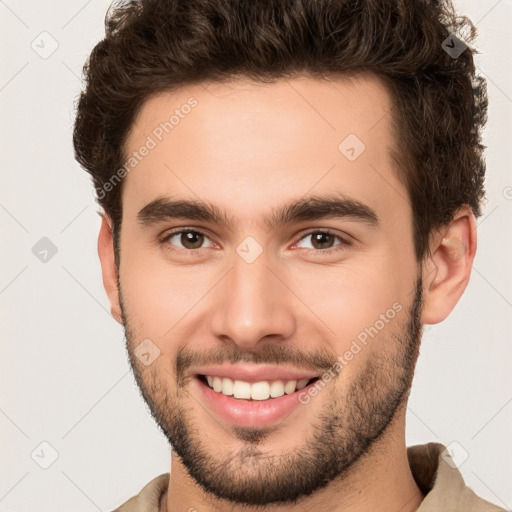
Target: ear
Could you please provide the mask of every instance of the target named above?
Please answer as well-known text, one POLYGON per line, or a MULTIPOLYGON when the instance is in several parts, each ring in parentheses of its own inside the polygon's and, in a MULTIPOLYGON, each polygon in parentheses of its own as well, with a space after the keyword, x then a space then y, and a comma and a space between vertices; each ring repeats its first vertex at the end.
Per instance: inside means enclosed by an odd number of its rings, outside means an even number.
POLYGON ((431 238, 430 247, 430 256, 427 257, 423 267, 424 297, 424 306, 422 314, 422 324, 435 324, 441 322, 450 314, 462 295, 469 281, 471 270, 477 247, 476 220, 470 207, 466 206, 458 211, 449 225, 444 227, 431 238))
POLYGON ((104 287, 110 302, 112 316, 120 323, 123 324, 122 315, 119 300, 119 294, 117 278, 112 228, 112 223, 109 217, 101 213, 102 221, 98 238, 98 252, 102 270, 102 277, 104 287))

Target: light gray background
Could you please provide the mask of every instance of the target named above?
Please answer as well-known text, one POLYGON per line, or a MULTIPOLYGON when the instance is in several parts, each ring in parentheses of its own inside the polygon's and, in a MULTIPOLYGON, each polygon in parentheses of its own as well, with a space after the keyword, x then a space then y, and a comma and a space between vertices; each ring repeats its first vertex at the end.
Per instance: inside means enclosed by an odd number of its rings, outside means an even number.
MULTIPOLYGON (((3 184, 0 190, 0 221, 2 229, 0 284, 2 352, 0 371, 0 418, 1 446, 0 511, 110 511, 138 491, 152 478, 169 470, 169 448, 146 409, 129 370, 121 328, 110 316, 108 303, 102 286, 96 248, 99 219, 90 180, 73 159, 71 136, 75 100, 80 88, 81 67, 93 46, 102 36, 104 15, 109 4, 107 0, 0 1, 0 31, 3 43, 0 76, 1 159, 3 184), (59 251, 44 264, 31 251, 41 237, 48 237, 59 251), (59 456, 47 470, 39 466, 51 463, 54 449, 59 456), (46 55, 56 43, 58 47, 52 55, 46 55)), ((440 441, 447 445, 455 441, 458 456, 469 454, 459 467, 468 484, 482 496, 506 508, 512 509, 512 290, 511 261, 512 175, 511 171, 512 95, 511 47, 512 1, 456 0, 457 10, 470 16, 479 29, 477 66, 488 80, 490 107, 486 133, 488 202, 478 227, 479 249, 468 291, 447 321, 426 331, 411 397, 407 429, 407 444, 440 441)))

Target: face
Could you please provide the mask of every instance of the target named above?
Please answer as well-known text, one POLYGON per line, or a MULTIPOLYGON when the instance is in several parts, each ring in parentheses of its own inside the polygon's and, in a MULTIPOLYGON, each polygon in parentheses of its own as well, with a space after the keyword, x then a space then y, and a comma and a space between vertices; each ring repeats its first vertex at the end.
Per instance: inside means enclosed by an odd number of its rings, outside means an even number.
POLYGON ((398 179, 388 152, 395 143, 390 127, 390 98, 380 82, 370 77, 325 81, 303 78, 267 84, 244 82, 192 86, 151 98, 143 106, 126 142, 126 156, 137 159, 123 184, 123 214, 120 241, 119 292, 128 351, 136 379, 156 421, 167 436, 184 467, 205 490, 233 502, 262 505, 274 502, 291 502, 345 475, 393 424, 410 387, 420 339, 421 279, 414 253, 411 206, 404 186, 398 179))

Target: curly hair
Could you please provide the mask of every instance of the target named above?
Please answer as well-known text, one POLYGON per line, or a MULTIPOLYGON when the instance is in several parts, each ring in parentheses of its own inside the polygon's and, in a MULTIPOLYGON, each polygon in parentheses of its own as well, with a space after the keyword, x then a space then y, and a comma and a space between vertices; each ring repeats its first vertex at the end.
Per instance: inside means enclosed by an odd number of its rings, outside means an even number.
POLYGON ((112 4, 105 21, 106 35, 95 47, 84 67, 85 87, 79 98, 73 136, 76 159, 92 176, 99 204, 112 220, 116 253, 122 215, 121 186, 106 186, 125 160, 124 147, 128 133, 143 103, 153 94, 203 82, 223 82, 238 76, 266 83, 297 76, 325 78, 371 73, 382 79, 392 97, 391 118, 397 149, 392 150, 397 175, 406 188, 412 205, 414 241, 418 261, 428 253, 430 234, 450 222, 460 206, 469 205, 476 217, 480 216, 484 190, 485 165, 481 132, 487 120, 487 93, 485 80, 475 74, 474 49, 468 46, 475 39, 476 29, 467 17, 458 15, 449 0, 125 0, 112 4), (454 47, 456 41, 465 50, 455 57, 445 46, 454 47))

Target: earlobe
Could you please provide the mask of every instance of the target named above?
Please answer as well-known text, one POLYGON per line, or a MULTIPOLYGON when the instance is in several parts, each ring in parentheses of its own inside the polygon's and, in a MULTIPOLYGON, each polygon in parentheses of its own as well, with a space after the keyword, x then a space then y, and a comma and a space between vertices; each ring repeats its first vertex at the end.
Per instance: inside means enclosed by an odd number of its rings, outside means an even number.
POLYGON ((101 214, 102 221, 98 238, 98 253, 101 265, 103 284, 110 302, 111 309, 111 313, 115 320, 123 325, 122 315, 119 300, 119 295, 117 273, 115 258, 113 238, 112 225, 110 218, 105 214, 101 214))
POLYGON ((431 251, 423 266, 424 302, 422 317, 422 324, 435 324, 444 320, 454 308, 465 290, 469 280, 476 251, 476 220, 469 206, 458 211, 449 225, 445 227, 432 237, 430 247, 431 251))

